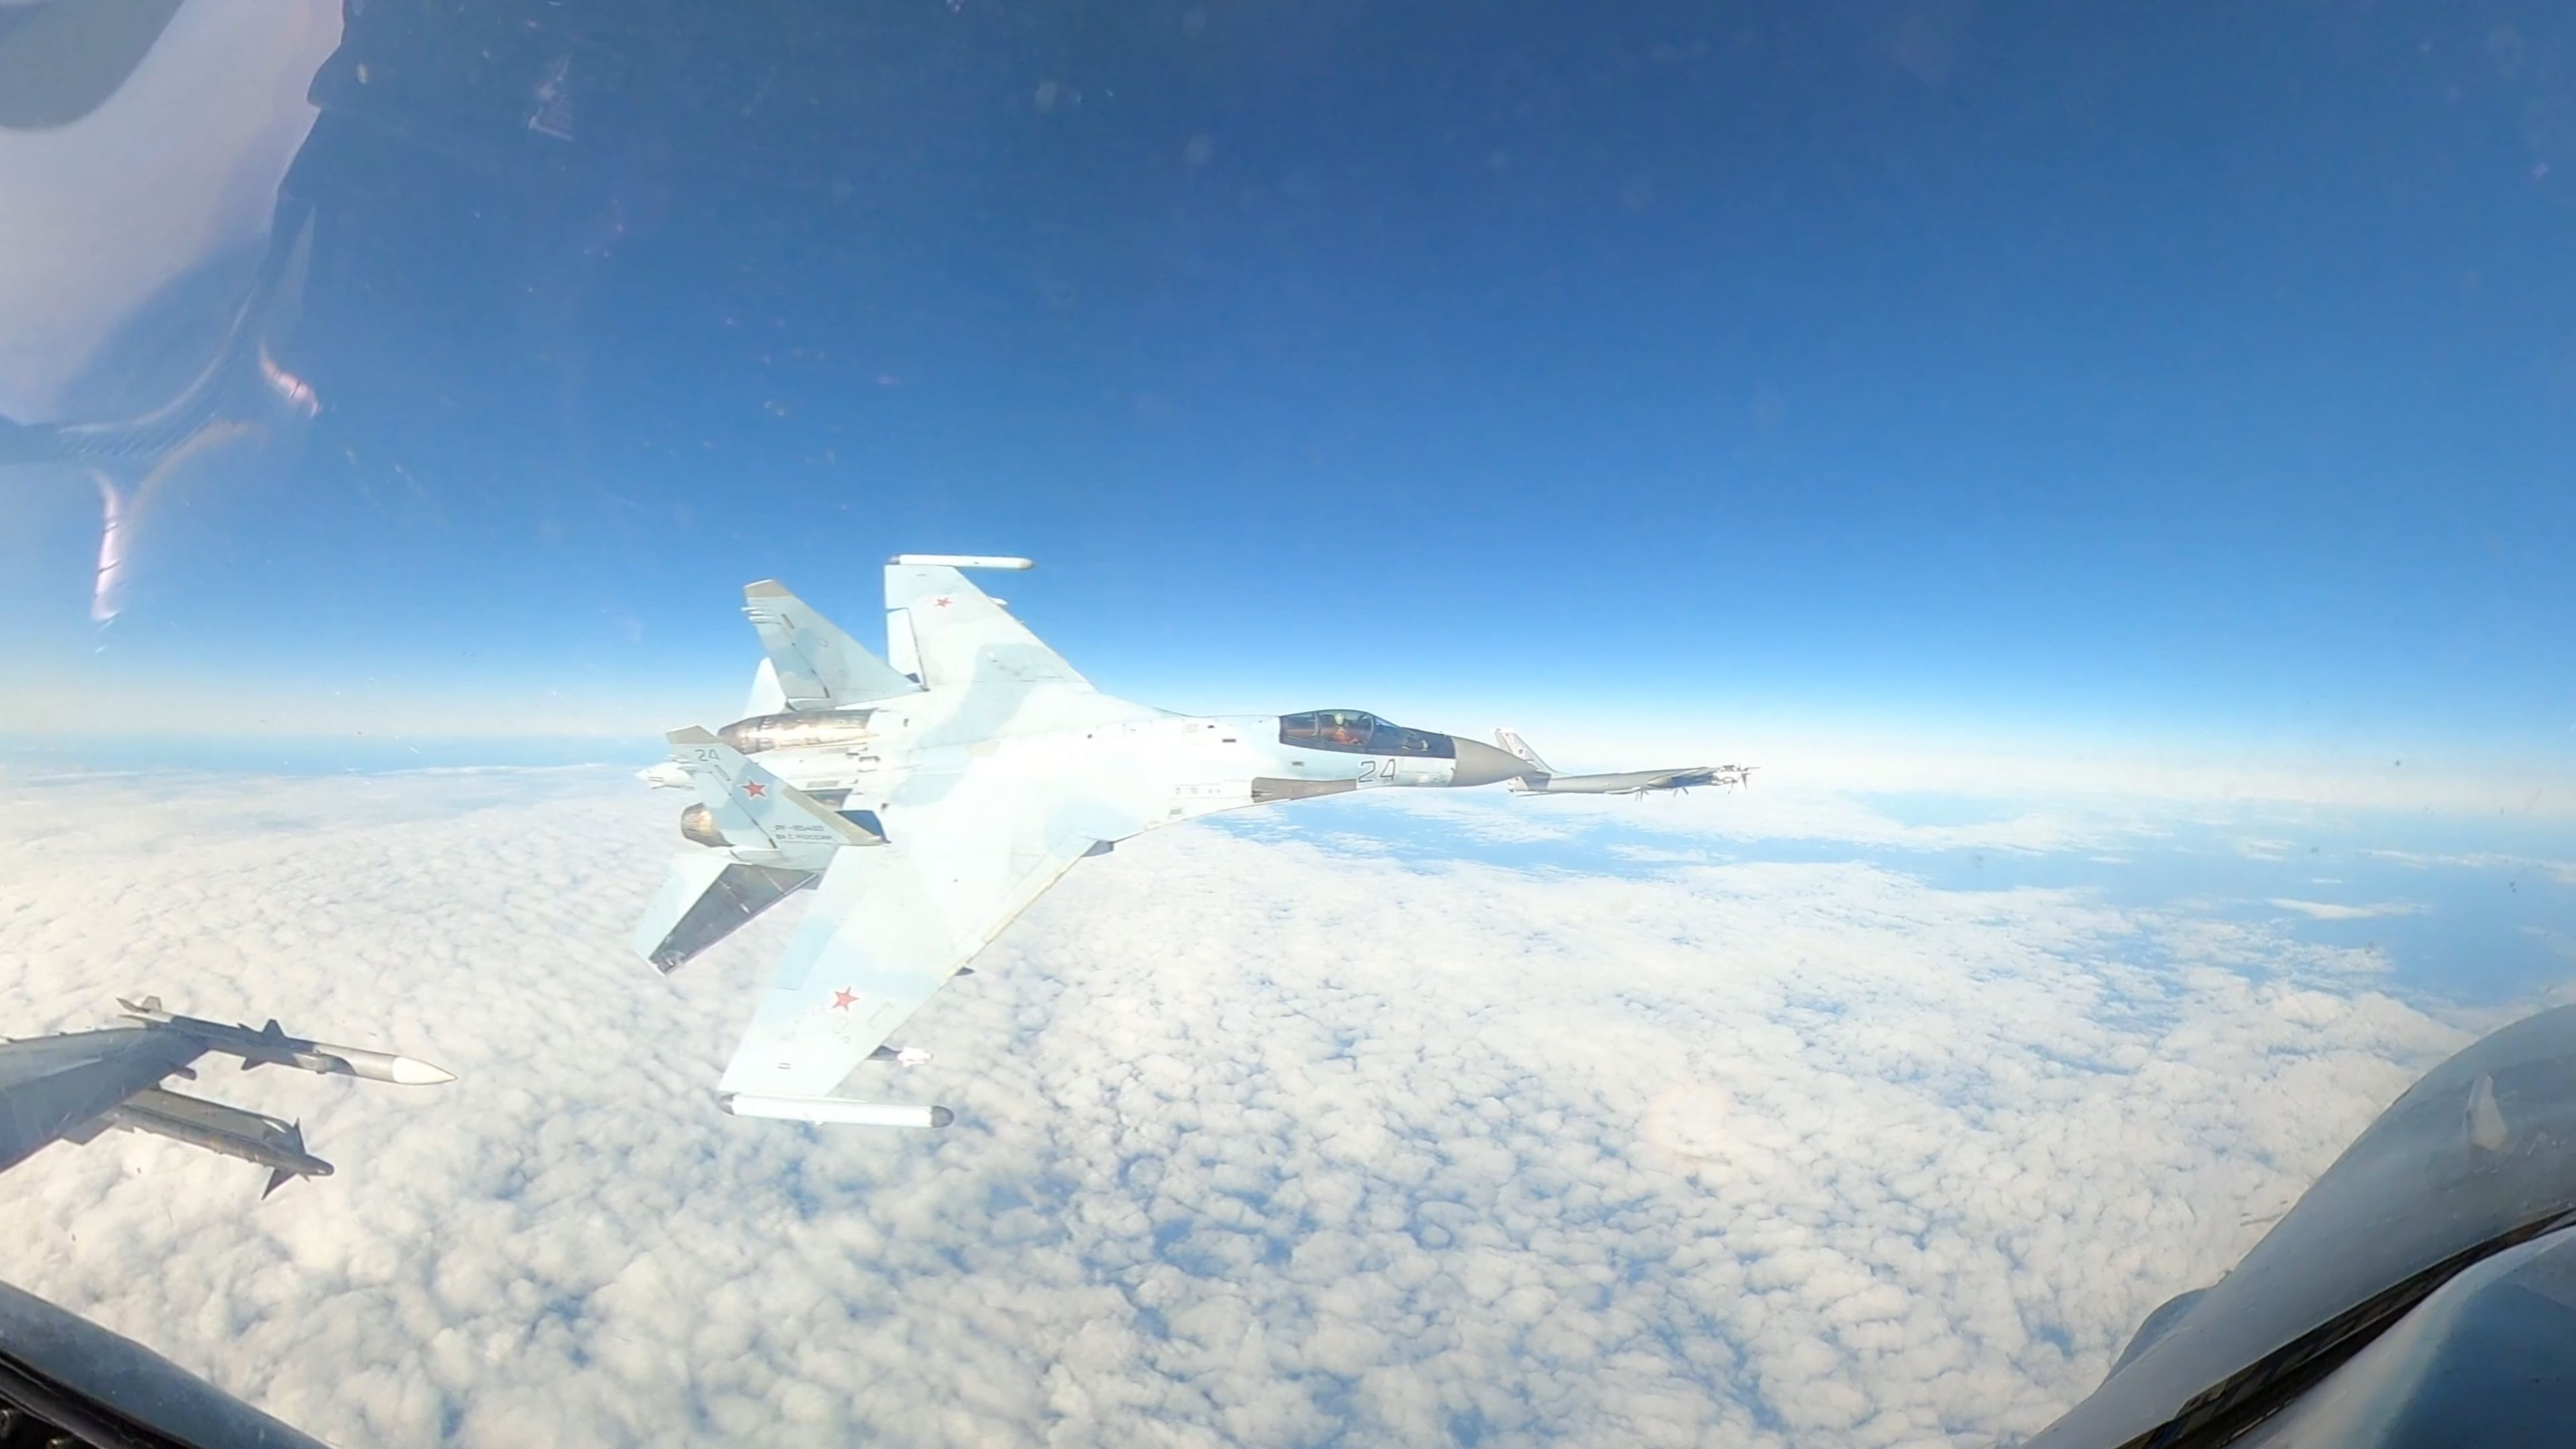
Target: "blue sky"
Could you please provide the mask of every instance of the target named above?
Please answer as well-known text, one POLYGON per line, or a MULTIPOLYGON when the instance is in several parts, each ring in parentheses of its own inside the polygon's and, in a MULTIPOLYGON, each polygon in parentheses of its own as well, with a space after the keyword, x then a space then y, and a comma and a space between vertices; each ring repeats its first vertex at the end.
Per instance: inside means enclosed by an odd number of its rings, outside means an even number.
POLYGON ((119 617, 93 621, 98 487, 60 463, 0 463, 0 860, 14 894, 0 1012, 28 1029, 89 1023, 101 985, 146 963, 203 1010, 416 1051, 460 1074, 436 1103, 246 1076, 242 1105, 300 1118, 344 1175, 242 1215, 244 1166, 123 1133, 7 1178, 0 1211, 83 1229, 85 1252, 0 1242, 6 1275, 69 1305, 168 1329, 157 1348, 344 1442, 655 1441, 681 1422, 744 1438, 808 1412, 994 1440, 1211 1424, 1250 1440, 1886 1441, 2025 1434, 2090 1386, 2150 1305, 2217 1274, 2392 1095, 2486 1020, 2563 991, 2576 933, 2576 702, 2569 677, 2576 529, 2576 21, 2563 8, 1820 3, 1767 6, 1324 0, 597 0, 482 8, 310 0, 195 0, 99 125, 0 135, 0 414, 23 425, 154 408, 212 346, 274 213, 312 220, 311 254, 258 329, 320 409, 297 426, 255 387, 139 500, 119 617), (775 575, 871 639, 880 559, 901 549, 1032 554, 992 586, 1103 686, 1183 709, 1358 706, 1461 733, 1512 722, 1561 766, 1758 760, 1752 790, 1629 801, 1400 790, 1140 837, 1071 874, 917 1024, 938 1059, 903 1089, 961 1109, 941 1141, 762 1131, 703 1103, 787 912, 646 989, 625 943, 682 803, 631 781, 664 727, 726 720, 754 659, 739 587, 775 575), (583 1037, 580 1052, 528 1051, 529 981, 583 1037), (108 1241, 189 1243, 140 1284, 108 1241))
MULTIPOLYGON (((573 48, 571 140, 534 133, 439 48, 351 37, 391 80, 323 118, 296 170, 319 215, 311 277, 278 352, 323 401, 311 427, 212 457, 155 496, 126 612, 103 635, 87 618, 99 506, 77 474, 11 468, 0 568, 0 653, 26 683, 0 725, 45 737, 88 708, 122 728, 640 734, 732 703, 751 655, 734 591, 776 575, 871 637, 876 561, 899 548, 1030 553, 1013 603, 1103 685, 1187 709, 1332 703, 1590 725, 1643 719, 1665 735, 1994 738, 2084 749, 2241 749, 2561 772, 2576 738, 2566 627, 2576 615, 2575 344, 2576 29, 2545 7, 2428 18, 2284 4, 2165 19, 2037 6, 1635 7, 1384 5, 1048 7, 914 4, 788 36, 717 32, 681 62, 613 37, 573 48), (146 708, 175 684, 224 706, 146 708)), ((549 60, 542 36, 477 72, 524 77, 549 60)))

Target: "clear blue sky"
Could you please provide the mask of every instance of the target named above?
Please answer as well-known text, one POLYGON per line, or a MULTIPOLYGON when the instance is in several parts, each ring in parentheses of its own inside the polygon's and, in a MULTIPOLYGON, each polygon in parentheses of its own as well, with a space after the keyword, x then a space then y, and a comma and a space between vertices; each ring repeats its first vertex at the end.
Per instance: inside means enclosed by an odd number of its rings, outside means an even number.
POLYGON ((2561 7, 2435 11, 2300 4, 2200 7, 1025 4, 890 4, 829 28, 716 34, 679 57, 609 28, 575 48, 573 139, 534 134, 448 44, 375 42, 377 112, 325 118, 298 169, 321 217, 301 316, 280 350, 324 404, 303 438, 214 462, 158 499, 130 607, 102 639, 86 617, 98 508, 76 477, 13 469, 0 638, 22 680, 104 698, 176 678, 274 702, 283 723, 333 689, 401 716, 427 696, 515 721, 540 689, 604 702, 599 728, 680 723, 617 711, 736 693, 751 656, 735 590, 777 575, 872 638, 876 562, 896 549, 1024 552, 1043 569, 1008 586, 1016 606, 1104 685, 1184 708, 1530 695, 1540 715, 1570 699, 1869 726, 1911 719, 2216 739, 2348 726, 2536 759, 2576 750, 2576 24, 2561 7))

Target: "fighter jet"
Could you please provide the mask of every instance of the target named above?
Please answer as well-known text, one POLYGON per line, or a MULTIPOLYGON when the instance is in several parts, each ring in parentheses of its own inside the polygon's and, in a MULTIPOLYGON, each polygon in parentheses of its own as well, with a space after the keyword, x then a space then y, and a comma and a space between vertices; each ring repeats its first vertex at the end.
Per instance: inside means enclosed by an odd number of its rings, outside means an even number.
POLYGON ((2502 1028, 2433 1069, 2389 1106, 2240 1260, 2214 1284, 2180 1294, 2148 1314, 2100 1386, 2023 1449, 2194 1449, 2225 1444, 2251 1449, 2424 1449, 2454 1445, 2532 1449, 2576 1443, 2576 1153, 2576 1007, 2560 1007, 2502 1028))
POLYGON ((166 1012, 157 997, 118 1004, 140 1025, 0 1042, 0 1172, 59 1138, 85 1144, 110 1128, 154 1133, 271 1168, 263 1198, 292 1178, 331 1175, 333 1165, 308 1153, 299 1124, 162 1089, 159 1083, 172 1076, 195 1077, 190 1064, 211 1051, 239 1057, 244 1070, 271 1064, 408 1085, 431 1085, 454 1080, 452 1074, 411 1057, 287 1036, 273 1018, 263 1027, 234 1026, 166 1012))
POLYGON ((1755 766, 1737 765, 1698 766, 1658 770, 1580 775, 1560 774, 1547 765, 1521 737, 1505 727, 1495 730, 1496 742, 1526 765, 1527 773, 1512 780, 1508 788, 1519 794, 1618 794, 1639 795, 1659 791, 1686 791, 1697 786, 1745 786, 1755 766))
POLYGON ((945 1108, 853 1102, 829 1094, 864 1060, 919 1062, 924 1054, 888 1045, 888 1037, 1078 860, 1143 831, 1246 806, 1381 788, 1469 787, 1513 779, 1528 767, 1486 744, 1338 708, 1272 716, 1189 717, 1101 693, 960 570, 1030 568, 1028 559, 904 554, 886 565, 887 658, 870 652, 773 580, 747 586, 744 607, 766 650, 743 718, 712 733, 698 727, 671 732, 672 761, 643 772, 648 782, 695 791, 678 824, 687 842, 636 929, 635 950, 667 974, 793 893, 816 893, 717 1088, 719 1105, 737 1115, 890 1126, 939 1127, 952 1119, 945 1108))
MULTIPOLYGON (((194 1078, 191 1064, 210 1052, 238 1056, 244 1069, 273 1064, 415 1086, 452 1081, 452 1074, 410 1057, 288 1036, 274 1019, 259 1029, 167 1013, 155 996, 119 1004, 139 1025, 0 1042, 0 1171, 6 1171, 57 1139, 85 1143, 111 1128, 151 1132, 271 1168, 263 1198, 293 1178, 330 1175, 332 1166, 308 1153, 298 1124, 162 1089, 159 1083, 171 1076, 194 1078)), ((0 1283, 0 1445, 256 1446, 260 1449, 322 1449, 316 1441, 242 1403, 139 1345, 16 1288, 0 1283)))

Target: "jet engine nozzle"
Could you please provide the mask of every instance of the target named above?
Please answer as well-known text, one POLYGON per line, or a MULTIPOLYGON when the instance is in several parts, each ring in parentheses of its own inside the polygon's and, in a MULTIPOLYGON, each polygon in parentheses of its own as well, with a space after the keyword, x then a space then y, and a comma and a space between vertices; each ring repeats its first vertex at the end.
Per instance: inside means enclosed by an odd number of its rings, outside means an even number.
POLYGON ((718 740, 746 756, 777 750, 858 749, 874 737, 868 723, 874 712, 871 708, 804 711, 759 716, 736 721, 715 732, 718 740))
POLYGON ((718 848, 727 848, 731 843, 715 821, 711 811, 704 803, 686 806, 680 815, 680 832, 685 839, 698 844, 718 848))

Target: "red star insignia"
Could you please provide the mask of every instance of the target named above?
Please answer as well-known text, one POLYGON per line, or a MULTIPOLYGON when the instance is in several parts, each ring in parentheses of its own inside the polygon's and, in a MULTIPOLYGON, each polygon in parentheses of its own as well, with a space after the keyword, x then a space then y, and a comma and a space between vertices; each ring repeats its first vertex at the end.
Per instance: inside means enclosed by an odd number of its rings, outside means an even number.
POLYGON ((844 988, 835 991, 831 1009, 840 1010, 847 1010, 857 999, 856 993, 844 988))
POLYGON ((765 796, 766 788, 757 781, 746 781, 743 786, 743 791, 748 797, 757 798, 765 796))
POLYGON ((934 606, 943 609, 951 606, 952 600, 950 596, 938 596, 933 600, 934 606))

